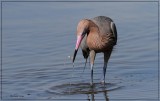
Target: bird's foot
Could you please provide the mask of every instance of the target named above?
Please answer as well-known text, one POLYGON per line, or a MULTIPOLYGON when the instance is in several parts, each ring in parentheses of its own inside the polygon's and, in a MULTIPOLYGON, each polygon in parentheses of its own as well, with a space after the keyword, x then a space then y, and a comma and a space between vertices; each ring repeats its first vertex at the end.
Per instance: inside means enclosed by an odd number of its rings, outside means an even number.
POLYGON ((105 80, 103 80, 102 79, 101 84, 105 85, 105 80))
POLYGON ((95 85, 94 84, 93 82, 90 82, 90 85, 91 87, 95 85))

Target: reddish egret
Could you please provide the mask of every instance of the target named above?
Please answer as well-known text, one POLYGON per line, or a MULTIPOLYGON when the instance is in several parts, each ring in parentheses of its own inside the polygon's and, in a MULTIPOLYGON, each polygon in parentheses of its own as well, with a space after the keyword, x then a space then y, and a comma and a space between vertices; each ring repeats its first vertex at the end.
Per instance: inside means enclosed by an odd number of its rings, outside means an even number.
POLYGON ((103 74, 103 78, 102 83, 105 83, 105 77, 107 65, 109 59, 112 52, 113 47, 116 45, 117 41, 117 32, 115 24, 111 18, 103 16, 99 16, 92 19, 83 19, 78 23, 77 30, 77 40, 75 49, 73 59, 73 64, 78 50, 80 45, 83 55, 87 62, 88 55, 90 57, 91 75, 91 85, 93 85, 93 67, 96 54, 97 53, 103 52, 104 54, 104 59, 103 74))

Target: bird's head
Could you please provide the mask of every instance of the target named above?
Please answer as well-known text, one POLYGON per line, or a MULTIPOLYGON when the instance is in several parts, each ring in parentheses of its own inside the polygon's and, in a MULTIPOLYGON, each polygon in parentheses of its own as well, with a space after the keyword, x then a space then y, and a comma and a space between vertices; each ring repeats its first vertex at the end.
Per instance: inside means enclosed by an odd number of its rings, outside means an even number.
POLYGON ((78 25, 77 28, 77 39, 74 53, 73 58, 73 64, 78 50, 83 38, 85 37, 85 35, 89 33, 89 20, 84 19, 86 20, 81 20, 78 25))

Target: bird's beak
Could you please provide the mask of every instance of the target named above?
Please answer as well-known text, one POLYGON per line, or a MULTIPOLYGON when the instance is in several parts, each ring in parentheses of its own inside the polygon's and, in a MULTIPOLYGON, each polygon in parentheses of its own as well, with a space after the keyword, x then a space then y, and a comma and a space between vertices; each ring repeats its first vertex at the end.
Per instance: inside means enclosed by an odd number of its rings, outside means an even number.
POLYGON ((73 64, 75 59, 75 58, 80 45, 83 38, 83 36, 79 35, 81 36, 77 36, 77 40, 75 49, 73 57, 73 64))

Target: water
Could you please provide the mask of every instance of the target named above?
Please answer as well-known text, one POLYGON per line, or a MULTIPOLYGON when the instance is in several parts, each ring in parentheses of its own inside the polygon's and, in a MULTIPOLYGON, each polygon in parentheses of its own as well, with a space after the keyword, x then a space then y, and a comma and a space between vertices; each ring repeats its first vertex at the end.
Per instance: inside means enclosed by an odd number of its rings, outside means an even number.
POLYGON ((78 99, 84 101, 96 101, 101 99, 108 101, 134 99, 137 101, 147 100, 152 101, 157 101, 158 95, 158 12, 158 2, 3 2, 2 5, 2 30, 2 98, 10 100, 14 99, 25 100, 27 99, 32 100, 46 100, 71 99, 75 100, 78 99), (83 74, 83 69, 85 61, 80 51, 79 51, 75 61, 75 68, 73 73, 72 61, 67 57, 73 55, 76 39, 76 27, 79 20, 85 18, 92 18, 99 15, 103 15, 111 17, 116 23, 118 34, 118 42, 110 59, 108 65, 106 77, 106 85, 99 84, 102 74, 103 58, 103 54, 98 54, 95 61, 94 72, 94 87, 89 86, 90 76, 90 72, 89 63, 87 63, 87 67, 83 74))

